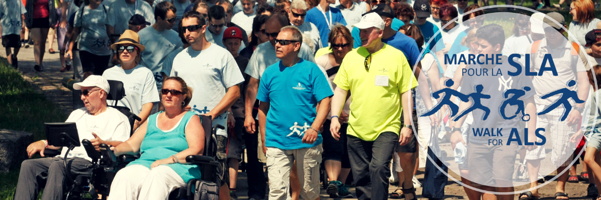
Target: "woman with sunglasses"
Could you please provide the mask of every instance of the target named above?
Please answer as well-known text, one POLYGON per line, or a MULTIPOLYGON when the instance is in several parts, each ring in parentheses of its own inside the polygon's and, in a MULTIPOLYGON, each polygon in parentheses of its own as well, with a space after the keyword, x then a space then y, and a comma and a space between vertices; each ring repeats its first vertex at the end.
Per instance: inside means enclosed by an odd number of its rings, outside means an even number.
MULTIPOLYGON (((335 198, 344 197, 349 195, 348 186, 344 184, 350 172, 350 163, 347 152, 346 143, 346 128, 348 125, 348 117, 350 101, 347 102, 339 118, 343 124, 340 132, 341 136, 339 141, 333 138, 329 130, 330 120, 326 120, 323 127, 323 156, 324 164, 328 178, 327 191, 331 198, 335 198)), ((316 64, 322 68, 328 74, 328 80, 333 88, 337 87, 333 82, 340 65, 346 54, 352 50, 353 44, 353 39, 349 30, 343 25, 338 24, 333 27, 329 34, 329 42, 332 52, 316 58, 316 64)))
POLYGON ((200 178, 200 172, 197 165, 186 164, 185 156, 203 153, 204 145, 204 131, 199 118, 191 111, 185 109, 192 97, 192 91, 180 77, 168 77, 164 81, 161 93, 161 104, 164 110, 150 116, 148 121, 143 124, 135 132, 130 139, 115 147, 114 151, 116 155, 141 153, 140 158, 130 163, 117 173, 111 185, 109 199, 166 199, 171 191, 184 186, 191 179, 200 178))
POLYGON ((109 40, 109 36, 107 28, 108 22, 108 8, 101 4, 103 0, 89 0, 89 5, 83 5, 75 14, 71 38, 71 42, 65 55, 66 58, 71 59, 73 58, 73 52, 75 41, 77 41, 81 64, 82 64, 84 74, 84 78, 92 74, 101 75, 107 69, 110 58, 109 40))
MULTIPOLYGON (((139 116, 142 121, 135 121, 131 130, 135 130, 143 123, 144 123, 150 114, 154 103, 159 101, 158 91, 153 73, 145 66, 139 65, 141 58, 141 53, 145 48, 139 41, 139 37, 137 33, 131 30, 126 30, 121 36, 118 41, 111 45, 111 49, 116 52, 118 60, 120 64, 104 71, 103 76, 109 80, 117 80, 123 82, 126 96, 117 101, 117 105, 129 108, 131 112, 139 116)), ((112 105, 113 101, 108 103, 112 105)))

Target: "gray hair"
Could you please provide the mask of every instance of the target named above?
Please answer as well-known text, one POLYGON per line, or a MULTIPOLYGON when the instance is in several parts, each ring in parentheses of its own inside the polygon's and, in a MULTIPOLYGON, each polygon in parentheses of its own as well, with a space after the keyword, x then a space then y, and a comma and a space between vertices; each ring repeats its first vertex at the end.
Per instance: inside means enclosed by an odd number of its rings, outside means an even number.
POLYGON ((283 27, 280 30, 280 32, 287 30, 291 31, 293 36, 293 40, 300 41, 302 44, 303 38, 302 33, 297 27, 290 25, 283 27))
POLYGON ((292 0, 290 7, 290 9, 296 9, 307 10, 308 8, 306 2, 303 0, 292 0))

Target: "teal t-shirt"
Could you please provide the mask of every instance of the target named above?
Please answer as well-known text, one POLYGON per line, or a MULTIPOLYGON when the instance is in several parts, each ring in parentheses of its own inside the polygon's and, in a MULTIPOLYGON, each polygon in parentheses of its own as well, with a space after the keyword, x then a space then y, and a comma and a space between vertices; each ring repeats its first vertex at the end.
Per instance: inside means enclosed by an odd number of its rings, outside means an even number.
POLYGON ((302 141, 305 131, 309 129, 316 116, 316 106, 318 102, 325 98, 332 96, 333 92, 325 74, 315 63, 300 59, 300 61, 290 68, 282 65, 280 61, 268 67, 264 72, 261 79, 258 92, 257 99, 263 102, 270 102, 270 107, 267 114, 266 127, 266 146, 287 150, 292 150, 313 147, 322 143, 322 136, 318 134, 318 139, 312 144, 303 143, 302 141))
MULTIPOLYGON (((141 157, 127 165, 141 165, 150 168, 150 166, 154 161, 167 158, 188 148, 188 144, 185 137, 185 129, 188 122, 195 113, 188 111, 182 118, 178 124, 171 130, 162 130, 157 127, 157 120, 158 116, 161 112, 151 115, 148 119, 147 133, 143 140, 140 149, 141 157)), ((186 183, 190 180, 200 178, 200 172, 197 165, 187 164, 173 163, 166 165, 173 169, 186 183)))

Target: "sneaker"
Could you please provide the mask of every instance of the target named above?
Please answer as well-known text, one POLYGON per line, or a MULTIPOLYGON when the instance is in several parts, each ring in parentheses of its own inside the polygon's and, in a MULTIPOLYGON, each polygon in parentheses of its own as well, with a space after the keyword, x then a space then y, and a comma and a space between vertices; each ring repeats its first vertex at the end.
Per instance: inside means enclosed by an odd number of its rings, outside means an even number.
POLYGON ((226 148, 227 141, 227 137, 219 135, 216 136, 217 150, 216 155, 218 159, 219 160, 223 160, 227 159, 226 148))
POLYGON ((413 187, 416 188, 421 188, 422 186, 422 185, 418 179, 417 179, 414 175, 412 179, 413 185, 413 187))
POLYGON ((537 10, 542 8, 546 5, 543 3, 539 3, 537 7, 536 8, 537 10))
POLYGON ((230 200, 237 200, 238 198, 235 191, 230 191, 230 200))
POLYGON ((339 189, 338 193, 341 198, 352 198, 352 194, 349 192, 349 188, 348 185, 344 184, 340 184, 342 185, 339 188, 339 189))
POLYGON ((43 71, 43 67, 40 65, 35 65, 34 68, 35 71, 39 72, 43 71))
POLYGON ((331 195, 330 196, 330 198, 338 198, 340 196, 339 193, 339 186, 340 186, 343 184, 339 181, 330 181, 326 189, 327 194, 331 195))

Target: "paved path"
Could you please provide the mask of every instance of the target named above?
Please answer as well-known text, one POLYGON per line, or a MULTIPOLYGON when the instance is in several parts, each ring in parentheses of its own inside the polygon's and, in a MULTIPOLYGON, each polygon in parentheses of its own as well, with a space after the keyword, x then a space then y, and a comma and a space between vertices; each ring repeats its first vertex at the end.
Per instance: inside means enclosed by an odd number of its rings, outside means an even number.
MULTIPOLYGON (((33 46, 26 48, 21 48, 19 55, 19 69, 22 73, 24 78, 34 84, 40 91, 44 93, 47 98, 60 106, 61 110, 67 114, 73 110, 73 99, 71 91, 61 85, 61 81, 63 77, 73 77, 73 70, 62 73, 60 71, 59 53, 53 54, 46 53, 44 61, 45 70, 42 72, 36 72, 33 68, 34 64, 33 60, 33 46)), ((461 186, 455 182, 449 181, 445 189, 446 196, 445 199, 467 199, 461 186)), ((586 188, 587 184, 581 183, 568 183, 566 190, 572 199, 591 199, 582 197, 586 195, 586 188)), ((237 196, 241 199, 247 199, 247 181, 245 172, 239 172, 237 196)), ((555 181, 539 189, 544 199, 552 199, 555 189, 555 181)), ((0 56, 5 57, 6 54, 4 48, 0 48, 0 56)), ((323 189, 321 190, 321 198, 329 198, 323 189)), ((423 178, 423 168, 417 176, 420 180, 423 178)), ((397 186, 390 186, 390 192, 394 191, 397 186)), ((418 198, 421 193, 421 189, 417 189, 418 198)), ((55 42, 54 49, 58 50, 55 42)))

